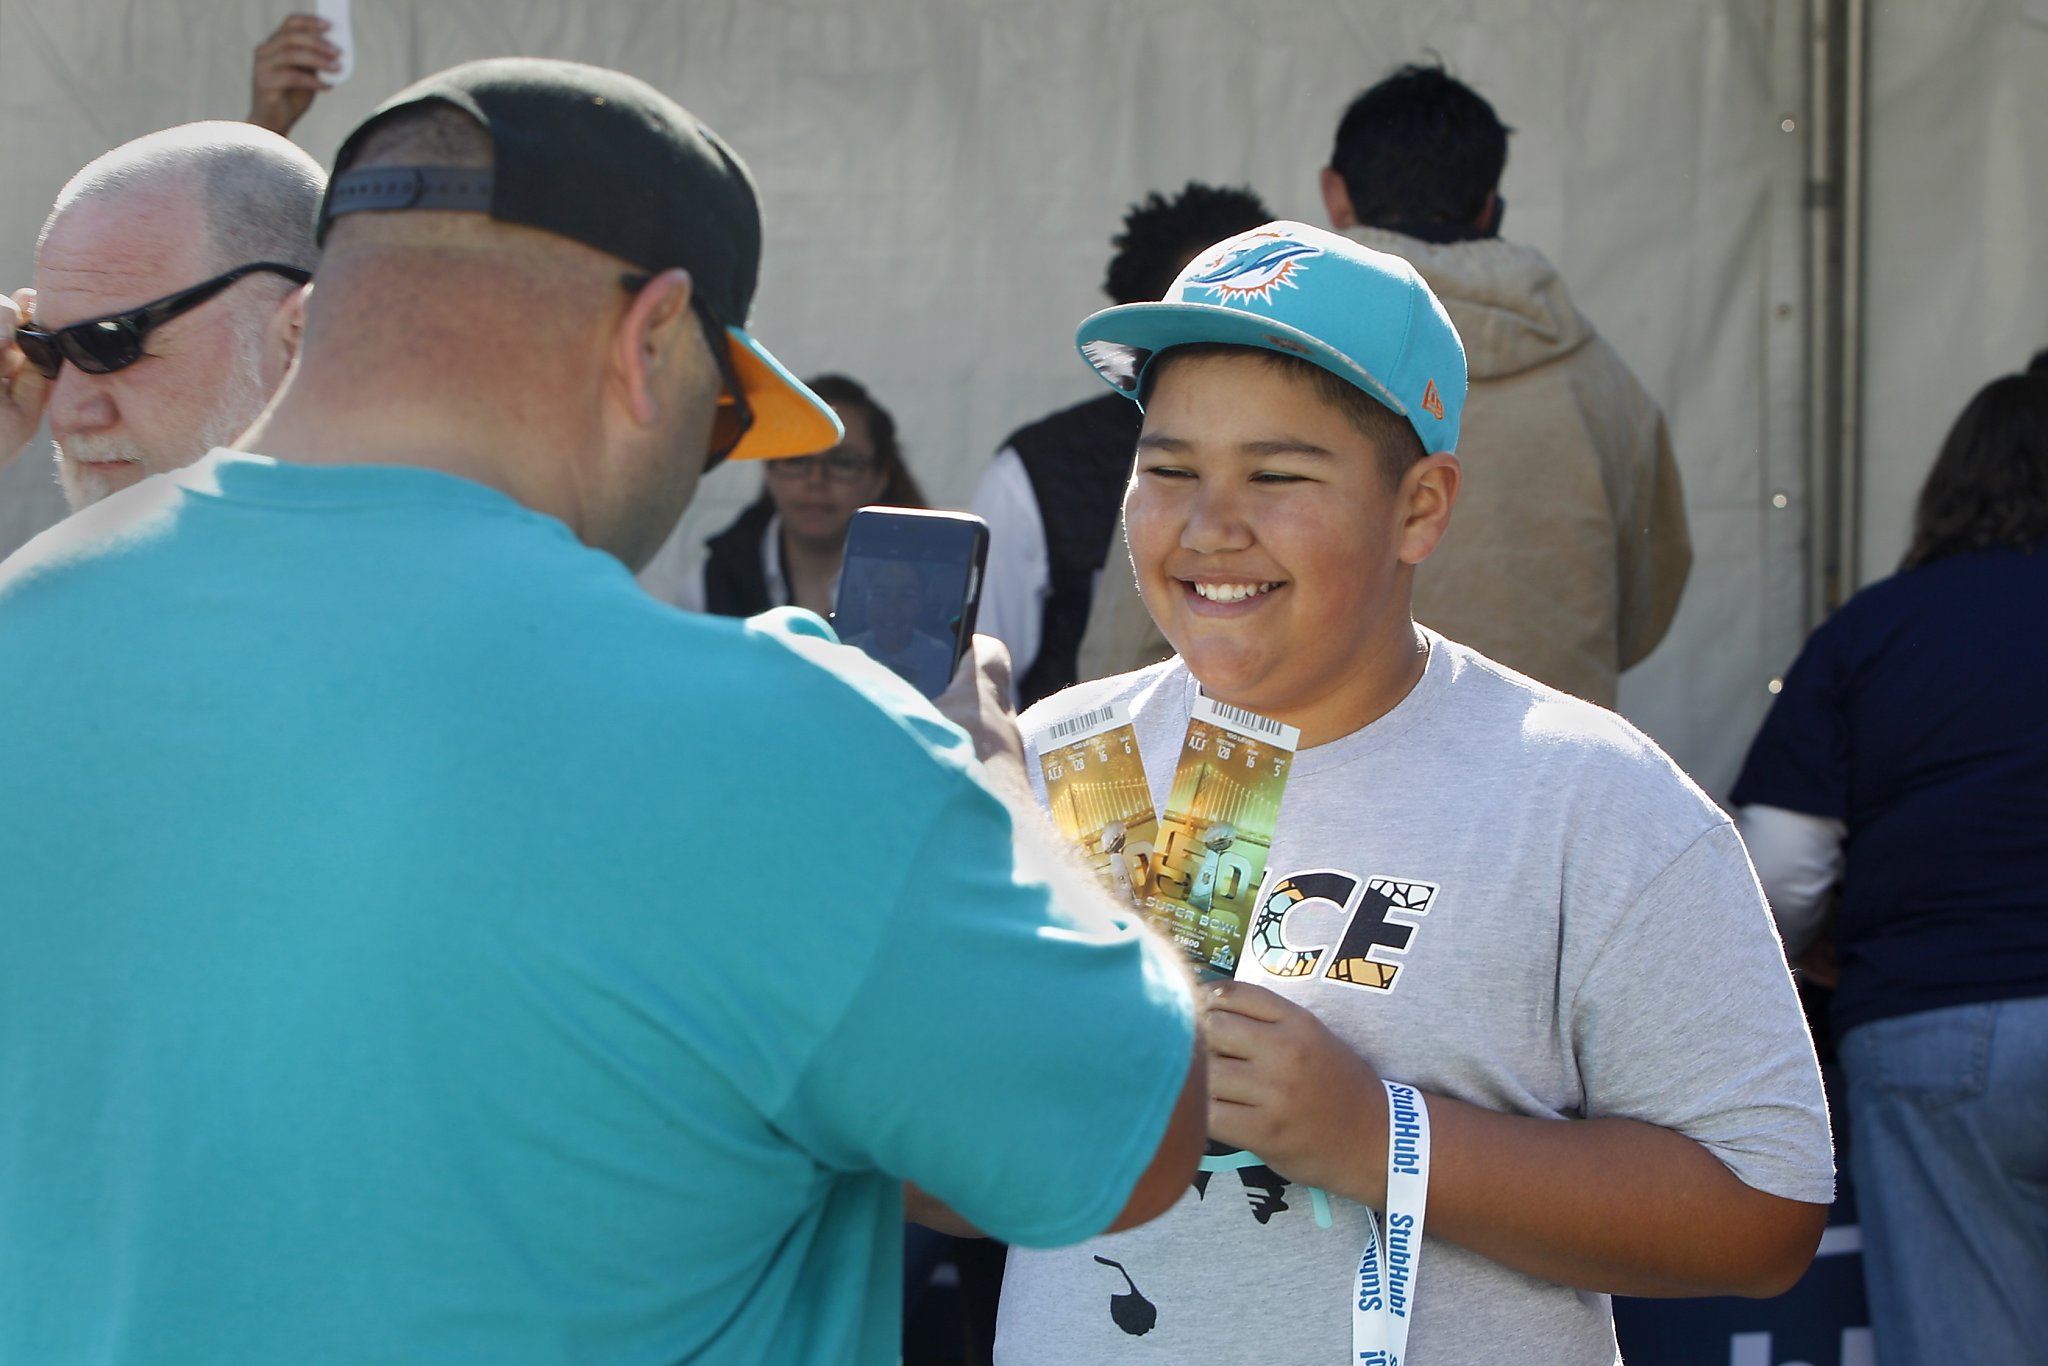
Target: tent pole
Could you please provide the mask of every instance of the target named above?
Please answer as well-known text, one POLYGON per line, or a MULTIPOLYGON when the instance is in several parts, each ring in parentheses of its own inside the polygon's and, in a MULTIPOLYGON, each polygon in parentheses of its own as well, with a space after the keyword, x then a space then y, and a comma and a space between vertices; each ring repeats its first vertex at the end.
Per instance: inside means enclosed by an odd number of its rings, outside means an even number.
POLYGON ((1805 624, 1809 631, 1858 586, 1862 447, 1861 392, 1864 306, 1863 255, 1867 0, 1810 0, 1809 122, 1807 411, 1809 496, 1805 624))
POLYGON ((1862 564, 1862 493, 1864 460, 1863 383, 1865 353, 1865 256, 1868 0, 1846 0, 1844 71, 1842 84, 1841 261, 1842 340, 1839 357, 1840 502, 1838 507, 1840 584, 1838 602, 1860 587, 1868 568, 1862 564))

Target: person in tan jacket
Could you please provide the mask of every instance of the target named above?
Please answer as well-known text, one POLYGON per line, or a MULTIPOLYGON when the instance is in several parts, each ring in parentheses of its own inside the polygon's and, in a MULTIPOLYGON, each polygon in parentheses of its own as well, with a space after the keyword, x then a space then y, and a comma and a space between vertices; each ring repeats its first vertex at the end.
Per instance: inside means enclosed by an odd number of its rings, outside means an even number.
MULTIPOLYGON (((1355 241, 1409 260, 1444 304, 1467 348, 1470 387, 1458 449, 1466 476, 1452 528, 1415 577, 1415 618, 1524 674, 1587 700, 1612 707, 1619 673, 1645 658, 1665 636, 1692 563, 1679 473, 1658 405, 1573 303, 1555 268, 1535 249, 1499 238, 1507 132, 1487 101, 1439 68, 1408 66, 1361 94, 1340 122, 1331 164, 1322 171, 1322 192, 1333 227, 1355 241)), ((1083 678, 1138 668, 1170 653, 1125 572, 1104 576, 1080 654, 1083 678)))

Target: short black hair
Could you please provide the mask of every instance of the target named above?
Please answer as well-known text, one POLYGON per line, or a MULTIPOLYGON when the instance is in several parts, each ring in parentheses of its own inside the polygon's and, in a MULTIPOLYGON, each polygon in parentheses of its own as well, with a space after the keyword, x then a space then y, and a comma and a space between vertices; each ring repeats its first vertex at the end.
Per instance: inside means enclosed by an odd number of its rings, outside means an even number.
POLYGON ((1971 398, 1949 431, 1916 503, 1912 541, 1900 567, 1907 570, 1958 553, 1995 546, 2033 547, 2048 536, 2048 371, 2030 368, 2029 372, 1995 379, 1971 398))
POLYGON ((1302 357, 1262 347, 1203 342, 1170 347, 1152 359, 1141 378, 1140 403, 1148 402, 1165 367, 1182 360, 1218 356, 1247 356, 1263 362, 1276 371, 1308 383, 1321 401, 1339 410, 1373 446, 1388 487, 1397 487, 1409 468, 1427 455, 1421 438, 1409 420, 1335 372, 1302 357))
POLYGON ((1170 199, 1155 191, 1129 209, 1124 218, 1124 231, 1111 241, 1117 253, 1109 263, 1103 289, 1116 304, 1160 301, 1180 271, 1200 252, 1217 242, 1271 222, 1273 214, 1250 188, 1219 188, 1192 181, 1170 199))
POLYGON ((1343 180, 1359 223, 1372 226, 1474 223, 1497 188, 1507 159, 1508 127, 1500 121, 1490 103, 1441 67, 1409 64, 1363 92, 1348 107, 1339 124, 1330 163, 1343 180))

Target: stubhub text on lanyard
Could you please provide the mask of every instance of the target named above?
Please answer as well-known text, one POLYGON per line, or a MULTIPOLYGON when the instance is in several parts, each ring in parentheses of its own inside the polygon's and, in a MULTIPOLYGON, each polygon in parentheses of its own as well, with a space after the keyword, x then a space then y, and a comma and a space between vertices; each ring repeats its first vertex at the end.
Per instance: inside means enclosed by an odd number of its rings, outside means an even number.
POLYGON ((1424 1228, 1430 1158, 1430 1132, 1426 1105, 1420 1092, 1404 1083, 1384 1081, 1389 1107, 1387 1182, 1384 1225, 1366 1209, 1367 1240, 1359 1262, 1352 1326, 1353 1361, 1366 1366, 1400 1366, 1406 1356, 1424 1228))

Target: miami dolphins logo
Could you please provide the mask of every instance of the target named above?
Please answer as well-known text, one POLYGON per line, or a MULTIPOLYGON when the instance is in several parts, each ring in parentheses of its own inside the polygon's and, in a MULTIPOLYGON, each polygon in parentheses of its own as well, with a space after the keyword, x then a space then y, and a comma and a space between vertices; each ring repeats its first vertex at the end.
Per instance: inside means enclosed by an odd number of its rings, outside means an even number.
POLYGON ((1225 253, 1215 264, 1204 263, 1199 273, 1187 279, 1184 295, 1200 287, 1220 295, 1225 302, 1253 299, 1268 302, 1274 290, 1286 284, 1306 259, 1321 254, 1321 248, 1271 234, 1225 253))

